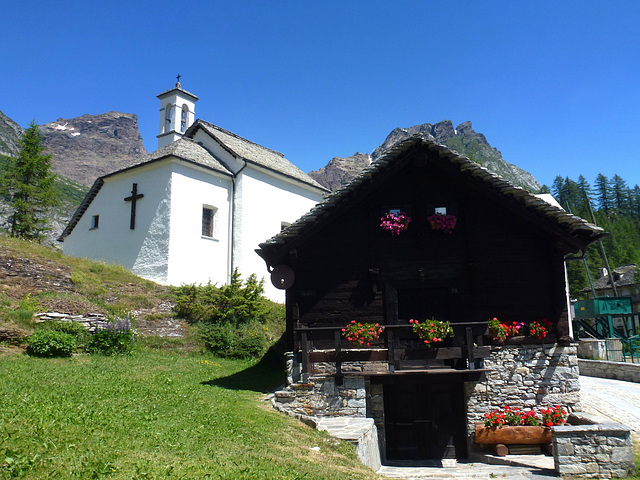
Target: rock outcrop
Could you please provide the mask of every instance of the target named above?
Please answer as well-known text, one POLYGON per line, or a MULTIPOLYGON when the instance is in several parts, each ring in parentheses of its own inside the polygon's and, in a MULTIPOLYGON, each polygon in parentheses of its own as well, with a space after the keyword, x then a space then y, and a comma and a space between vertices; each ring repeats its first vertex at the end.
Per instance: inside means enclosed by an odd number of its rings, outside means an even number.
POLYGON ((14 157, 18 154, 19 148, 18 142, 23 132, 22 128, 15 122, 0 111, 0 155, 14 157))
POLYGON ((44 138, 43 143, 48 153, 53 154, 52 169, 55 173, 88 186, 98 177, 141 161, 147 154, 140 134, 136 115, 117 112, 109 112, 98 115, 85 115, 71 119, 61 119, 39 126, 44 138))
POLYGON ((355 153, 354 155, 347 157, 334 157, 324 168, 310 172, 309 175, 320 184, 332 190, 336 190, 341 186, 345 184, 358 174, 362 169, 371 163, 371 156, 368 154, 355 153))

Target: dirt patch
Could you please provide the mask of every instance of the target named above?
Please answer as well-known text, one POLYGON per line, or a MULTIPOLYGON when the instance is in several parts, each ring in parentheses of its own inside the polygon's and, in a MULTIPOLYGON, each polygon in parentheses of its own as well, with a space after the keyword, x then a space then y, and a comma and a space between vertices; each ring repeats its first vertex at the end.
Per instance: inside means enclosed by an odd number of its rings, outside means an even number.
POLYGON ((0 257, 0 286, 7 295, 14 298, 21 298, 27 293, 37 293, 43 291, 74 292, 74 286, 69 268, 51 261, 44 260, 40 262, 8 253, 2 253, 0 257))

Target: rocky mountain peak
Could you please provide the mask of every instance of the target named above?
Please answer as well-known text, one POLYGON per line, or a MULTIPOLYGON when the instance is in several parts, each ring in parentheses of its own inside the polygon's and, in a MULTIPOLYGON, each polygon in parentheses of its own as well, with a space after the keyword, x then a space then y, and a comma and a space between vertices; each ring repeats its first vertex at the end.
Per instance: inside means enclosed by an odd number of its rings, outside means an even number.
POLYGON ((52 170, 56 173, 88 186, 98 177, 141 161, 147 154, 139 131, 137 115, 118 112, 108 112, 100 115, 84 115, 70 119, 61 119, 39 126, 44 138, 43 144, 48 152, 53 155, 52 170))
MULTIPOLYGON (((455 128, 450 120, 444 120, 434 124, 426 123, 406 128, 394 128, 381 145, 374 150, 370 157, 372 161, 376 160, 397 143, 415 135, 443 144, 483 166, 493 173, 500 175, 515 184, 536 193, 540 190, 541 186, 532 175, 516 166, 506 162, 499 151, 491 146, 484 135, 474 131, 470 121, 463 122, 455 128)), ((343 185, 352 179, 365 165, 362 160, 355 156, 349 157, 332 159, 326 166, 319 170, 310 173, 311 176, 326 187, 333 190, 343 185)))

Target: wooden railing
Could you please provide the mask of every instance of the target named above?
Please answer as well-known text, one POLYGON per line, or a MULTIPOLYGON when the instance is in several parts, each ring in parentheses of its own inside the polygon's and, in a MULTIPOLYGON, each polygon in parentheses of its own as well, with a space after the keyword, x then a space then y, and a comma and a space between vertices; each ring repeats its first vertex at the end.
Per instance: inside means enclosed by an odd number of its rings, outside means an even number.
POLYGON ((342 362, 387 362, 389 374, 402 372, 402 361, 426 359, 449 361, 455 365, 452 369, 470 371, 482 369, 482 361, 490 354, 490 346, 483 346, 483 337, 487 330, 487 322, 462 322, 451 324, 455 336, 443 346, 427 346, 420 342, 411 324, 395 325, 385 325, 379 339, 366 348, 354 348, 342 337, 342 327, 312 327, 300 326, 294 329, 295 345, 302 368, 302 382, 307 382, 314 363, 326 362, 335 363, 337 384, 342 382, 342 362))

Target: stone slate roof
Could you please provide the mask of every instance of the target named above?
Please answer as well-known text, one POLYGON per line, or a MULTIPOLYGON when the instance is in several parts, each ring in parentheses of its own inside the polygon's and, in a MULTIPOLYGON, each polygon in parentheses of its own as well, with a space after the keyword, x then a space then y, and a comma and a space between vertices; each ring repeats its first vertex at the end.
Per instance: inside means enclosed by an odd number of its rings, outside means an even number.
POLYGON ((197 120, 185 133, 186 136, 193 136, 198 129, 201 128, 231 154, 235 157, 302 182, 327 192, 328 190, 286 159, 282 153, 270 149, 255 143, 222 128, 201 120, 197 120))
POLYGON ((171 156, 174 156, 192 163, 200 165, 225 174, 230 175, 229 170, 216 159, 203 147, 194 140, 189 138, 182 138, 149 154, 146 160, 135 166, 140 165, 171 156))
MULTIPOLYGON (((634 285, 636 283, 635 276, 637 268, 635 264, 630 264, 617 267, 613 271, 613 277, 616 287, 622 287, 634 285)), ((611 289, 611 285, 608 275, 605 275, 593 283, 593 287, 597 290, 611 289)), ((585 288, 584 291, 589 291, 591 288, 585 288)))
POLYGON ((499 176, 490 172, 485 168, 445 146, 418 136, 413 136, 397 144, 348 183, 340 189, 333 192, 306 214, 276 235, 260 245, 256 252, 268 261, 273 260, 294 246, 296 239, 309 234, 310 229, 314 231, 337 210, 347 205, 356 196, 360 189, 364 189, 382 175, 394 163, 405 156, 411 150, 423 146, 456 168, 461 174, 471 178, 500 194, 559 228, 565 237, 573 237, 577 239, 576 244, 585 247, 608 235, 602 228, 596 226, 577 216, 568 213, 560 207, 551 204, 520 187, 516 186, 499 176))

